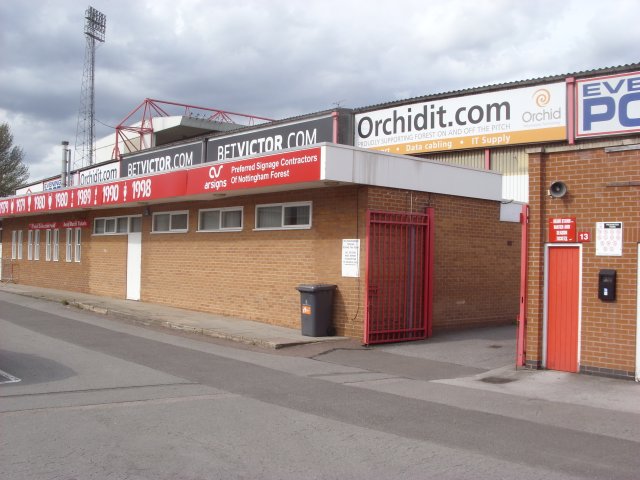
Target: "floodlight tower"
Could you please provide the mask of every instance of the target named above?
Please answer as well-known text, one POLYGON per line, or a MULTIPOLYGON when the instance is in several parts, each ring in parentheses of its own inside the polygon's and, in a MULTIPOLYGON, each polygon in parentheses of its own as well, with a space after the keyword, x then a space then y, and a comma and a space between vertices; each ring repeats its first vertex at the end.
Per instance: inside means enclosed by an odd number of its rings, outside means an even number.
POLYGON ((106 25, 106 16, 89 5, 85 13, 85 28, 84 32, 86 37, 85 59, 82 82, 80 104, 77 126, 75 148, 74 169, 94 164, 95 122, 95 55, 97 46, 96 42, 104 43, 105 39, 106 25))

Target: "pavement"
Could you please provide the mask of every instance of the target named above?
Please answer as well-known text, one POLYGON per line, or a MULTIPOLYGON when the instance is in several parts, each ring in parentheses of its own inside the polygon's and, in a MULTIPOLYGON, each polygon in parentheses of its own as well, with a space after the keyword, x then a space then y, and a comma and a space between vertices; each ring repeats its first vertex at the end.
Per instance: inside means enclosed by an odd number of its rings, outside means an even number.
POLYGON ((81 293, 4 282, 0 282, 0 291, 57 302, 81 309, 122 319, 134 324, 168 328, 246 344, 276 349, 298 345, 341 340, 347 337, 313 337, 303 336, 299 330, 237 318, 175 308, 168 306, 128 300, 124 300, 81 293))
MULTIPOLYGON (((494 395, 507 395, 525 402, 552 402, 620 412, 632 416, 625 420, 635 424, 634 431, 640 435, 640 383, 624 380, 554 371, 515 368, 515 326, 474 329, 437 335, 427 340, 365 347, 358 340, 345 337, 307 337, 298 330, 241 319, 179 309, 155 304, 0 282, 0 291, 60 303, 139 325, 165 328, 272 350, 273 354, 298 356, 351 369, 359 375, 371 374, 374 381, 368 388, 437 402, 437 396, 442 395, 442 403, 459 403, 462 408, 478 408, 477 401, 458 393, 470 388, 486 396, 487 412, 496 407, 494 395)), ((263 354, 259 362, 265 362, 263 354)))

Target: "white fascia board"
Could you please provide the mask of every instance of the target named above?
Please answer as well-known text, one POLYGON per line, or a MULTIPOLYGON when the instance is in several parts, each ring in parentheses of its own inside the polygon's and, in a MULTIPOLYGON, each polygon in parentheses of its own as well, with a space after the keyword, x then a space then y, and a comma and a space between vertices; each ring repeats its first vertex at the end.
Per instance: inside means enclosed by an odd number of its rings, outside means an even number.
POLYGON ((153 128, 154 132, 162 131, 163 130, 176 127, 182 124, 183 116, 167 116, 165 117, 154 117, 152 121, 153 121, 153 128))
POLYGON ((323 151, 322 180, 334 181, 427 192, 498 201, 502 200, 502 175, 495 172, 480 170, 421 159, 409 156, 398 155, 346 146, 324 144, 323 151))

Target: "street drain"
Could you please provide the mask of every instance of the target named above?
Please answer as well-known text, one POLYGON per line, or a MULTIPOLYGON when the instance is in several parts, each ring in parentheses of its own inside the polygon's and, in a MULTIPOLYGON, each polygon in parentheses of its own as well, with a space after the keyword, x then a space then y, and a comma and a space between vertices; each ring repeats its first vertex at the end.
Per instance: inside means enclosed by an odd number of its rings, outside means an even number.
POLYGON ((0 384, 21 382, 21 379, 17 378, 10 374, 1 370, 0 371, 0 384))
POLYGON ((489 345, 488 348, 499 349, 499 348, 503 348, 503 346, 501 345, 497 345, 493 344, 495 345, 489 345))
POLYGON ((483 382, 493 384, 504 384, 509 383, 515 381, 515 379, 511 379, 502 377, 490 376, 491 377, 486 377, 479 379, 483 382))

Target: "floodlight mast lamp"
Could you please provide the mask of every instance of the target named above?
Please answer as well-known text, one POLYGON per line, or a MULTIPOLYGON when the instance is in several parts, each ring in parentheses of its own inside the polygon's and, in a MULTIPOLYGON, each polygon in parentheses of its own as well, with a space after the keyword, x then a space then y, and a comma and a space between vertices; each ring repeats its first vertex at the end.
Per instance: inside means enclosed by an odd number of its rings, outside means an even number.
POLYGON ((94 163, 93 155, 95 140, 95 62, 96 42, 104 43, 106 30, 106 16, 92 7, 88 7, 85 13, 85 34, 86 38, 85 61, 82 82, 80 109, 77 129, 74 168, 80 168, 94 163))
POLYGON ((92 7, 88 7, 86 14, 85 34, 93 38, 98 41, 103 42, 105 41, 106 25, 106 16, 102 13, 92 7))

